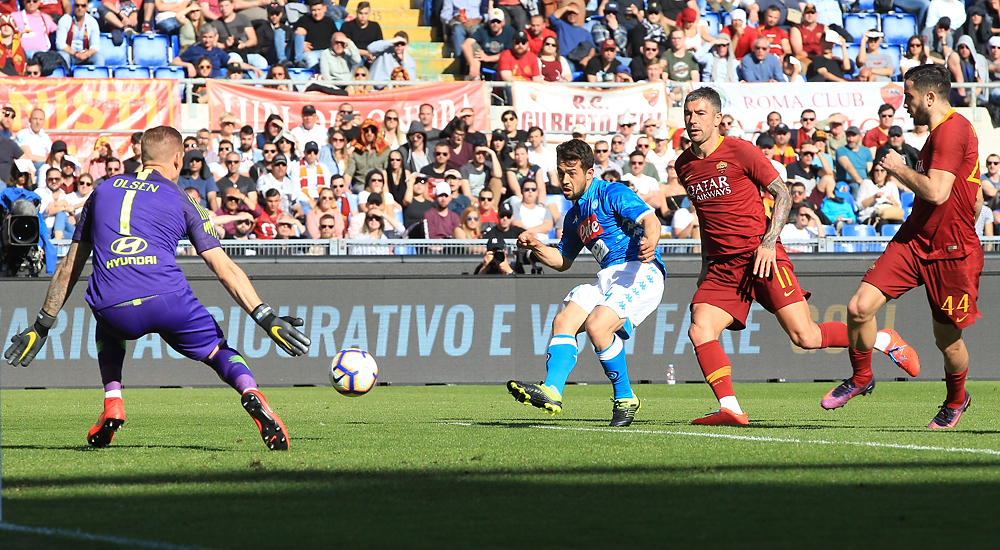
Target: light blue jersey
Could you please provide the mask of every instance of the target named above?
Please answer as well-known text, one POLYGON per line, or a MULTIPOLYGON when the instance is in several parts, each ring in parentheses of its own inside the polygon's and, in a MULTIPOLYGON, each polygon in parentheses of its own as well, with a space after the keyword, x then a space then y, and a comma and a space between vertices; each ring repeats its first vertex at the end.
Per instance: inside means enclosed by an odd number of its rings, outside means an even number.
MULTIPOLYGON (((639 220, 644 215, 655 215, 652 209, 632 190, 620 182, 609 182, 595 178, 585 192, 565 214, 563 233, 558 249, 563 257, 574 260, 585 246, 600 263, 602 269, 612 266, 640 260, 639 240, 645 234, 639 220)), ((653 262, 665 277, 665 268, 657 248, 653 262)), ((658 240, 659 235, 649 237, 658 240)))

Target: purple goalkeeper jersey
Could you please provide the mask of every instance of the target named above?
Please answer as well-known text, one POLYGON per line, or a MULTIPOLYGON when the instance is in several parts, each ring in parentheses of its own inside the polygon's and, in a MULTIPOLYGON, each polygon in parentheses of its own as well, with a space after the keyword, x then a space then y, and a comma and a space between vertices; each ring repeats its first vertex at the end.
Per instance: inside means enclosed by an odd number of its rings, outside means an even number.
POLYGON ((131 300, 188 289, 189 285, 175 260, 178 241, 188 237, 198 253, 221 246, 208 211, 195 202, 174 183, 152 170, 145 170, 135 174, 127 174, 106 179, 94 190, 84 206, 73 240, 91 243, 93 247, 93 271, 85 299, 93 308, 100 309, 131 300))

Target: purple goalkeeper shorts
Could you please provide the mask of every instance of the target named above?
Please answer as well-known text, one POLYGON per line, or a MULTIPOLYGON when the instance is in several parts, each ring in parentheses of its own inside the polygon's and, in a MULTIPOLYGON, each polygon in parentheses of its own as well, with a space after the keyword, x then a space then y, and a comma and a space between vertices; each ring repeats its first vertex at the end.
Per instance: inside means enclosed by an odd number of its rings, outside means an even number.
POLYGON ((119 340, 135 340, 147 334, 155 333, 160 335, 167 344, 186 357, 203 362, 224 339, 223 331, 208 311, 196 298, 189 288, 182 291, 129 301, 93 311, 98 324, 97 330, 119 340))

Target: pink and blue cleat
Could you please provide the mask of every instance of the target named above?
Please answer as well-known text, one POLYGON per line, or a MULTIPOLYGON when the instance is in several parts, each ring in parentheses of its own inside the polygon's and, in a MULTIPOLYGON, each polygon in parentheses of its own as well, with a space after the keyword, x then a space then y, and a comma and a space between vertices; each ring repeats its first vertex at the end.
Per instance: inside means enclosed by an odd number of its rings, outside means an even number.
POLYGON ((843 407, 851 399, 859 395, 867 395, 871 393, 875 386, 875 381, 873 380, 863 387, 859 387, 854 383, 852 378, 847 378, 841 384, 826 394, 821 401, 821 406, 825 409, 829 410, 843 407))

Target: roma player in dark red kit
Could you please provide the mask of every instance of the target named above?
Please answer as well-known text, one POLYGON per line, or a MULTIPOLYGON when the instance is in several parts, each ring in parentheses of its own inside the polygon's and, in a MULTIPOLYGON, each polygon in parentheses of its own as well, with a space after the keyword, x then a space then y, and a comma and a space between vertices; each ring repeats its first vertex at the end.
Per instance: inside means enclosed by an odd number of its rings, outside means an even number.
MULTIPOLYGON (((743 330, 752 300, 756 300, 768 311, 775 314, 781 326, 797 346, 807 349, 847 346, 847 326, 843 323, 828 322, 818 326, 812 319, 806 299, 809 295, 799 287, 792 265, 778 238, 788 216, 791 203, 785 184, 767 159, 749 142, 719 135, 718 126, 721 121, 721 98, 712 88, 703 87, 687 95, 684 107, 685 125, 693 145, 676 160, 675 169, 692 203, 696 205, 702 231, 703 266, 698 281, 699 287, 692 300, 692 314, 689 335, 702 370, 720 403, 719 411, 693 421, 694 424, 725 424, 748 425, 748 419, 735 397, 731 379, 731 365, 718 339, 724 329, 743 330), (765 190, 775 197, 772 218, 768 224, 760 191, 765 190)), ((892 343, 884 351, 904 369, 917 369, 917 357, 895 332, 886 331, 892 343)))
POLYGON ((916 194, 911 214, 882 254, 869 270, 848 306, 849 351, 854 375, 824 397, 824 408, 828 400, 841 399, 840 407, 855 395, 869 391, 874 384, 870 365, 872 348, 880 343, 874 316, 887 301, 923 284, 931 311, 936 344, 943 354, 947 391, 947 398, 927 428, 953 428, 970 404, 970 396, 964 386, 970 358, 961 333, 981 316, 977 307, 979 281, 984 262, 983 252, 974 224, 983 202, 980 180, 977 137, 970 123, 949 104, 950 76, 947 70, 934 64, 908 70, 904 86, 904 105, 916 124, 929 126, 931 131, 914 170, 893 150, 880 162, 883 167, 916 194))

